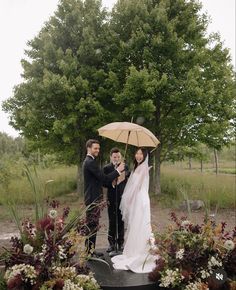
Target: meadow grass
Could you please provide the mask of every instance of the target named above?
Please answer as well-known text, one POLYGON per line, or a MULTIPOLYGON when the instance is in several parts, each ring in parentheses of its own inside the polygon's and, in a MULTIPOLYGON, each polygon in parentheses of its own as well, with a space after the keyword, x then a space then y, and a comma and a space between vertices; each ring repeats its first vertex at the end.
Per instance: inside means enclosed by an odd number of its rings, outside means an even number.
POLYGON ((162 167, 161 176, 161 180, 162 196, 157 198, 162 202, 163 205, 170 206, 174 206, 178 207, 180 203, 184 200, 189 199, 199 199, 203 201, 210 206, 221 208, 234 208, 235 206, 236 193, 235 182, 235 175, 231 174, 226 174, 202 173, 197 171, 191 170, 187 170, 179 167, 166 165, 162 167))
MULTIPOLYGON (((68 193, 72 192, 76 190, 76 184, 77 166, 60 166, 55 168, 50 168, 44 169, 38 168, 37 171, 38 179, 33 172, 32 174, 35 180, 35 183, 40 189, 45 198, 49 197, 57 197, 62 195, 68 193)), ((34 203, 34 196, 33 191, 27 178, 26 174, 22 174, 22 176, 12 179, 9 184, 7 189, 0 186, 0 204, 3 204, 9 201, 13 202, 16 204, 30 204, 34 203)), ((34 172, 33 168, 29 169, 34 172)))
MULTIPOLYGON (((161 169, 161 181, 162 195, 157 197, 153 195, 153 201, 158 200, 162 206, 167 206, 178 207, 181 202, 185 199, 200 199, 210 206, 216 206, 220 208, 235 208, 235 175, 231 174, 217 174, 205 171, 202 173, 197 170, 190 170, 186 169, 179 163, 174 165, 164 164, 161 169)), ((63 166, 61 165, 55 168, 37 169, 38 179, 40 182, 41 194, 43 194, 46 199, 47 196, 54 197, 59 197, 63 198, 67 193, 76 192, 76 186, 77 166, 63 166), (50 180, 54 180, 51 182, 46 182, 50 180)), ((7 188, 0 187, 0 204, 3 204, 10 200, 17 204, 31 204, 35 203, 35 197, 25 174, 12 179, 7 188)), ((226 165, 231 165, 231 163, 226 165)))

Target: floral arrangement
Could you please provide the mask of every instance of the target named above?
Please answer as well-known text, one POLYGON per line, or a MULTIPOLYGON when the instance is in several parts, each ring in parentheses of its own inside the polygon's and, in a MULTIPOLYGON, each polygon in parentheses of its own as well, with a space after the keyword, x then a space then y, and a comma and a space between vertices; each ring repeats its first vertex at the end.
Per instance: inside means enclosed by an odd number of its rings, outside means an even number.
POLYGON ((186 217, 178 218, 175 213, 171 213, 171 218, 174 224, 168 227, 164 234, 155 234, 155 247, 152 247, 152 254, 160 255, 156 263, 156 267, 149 275, 150 279, 158 283, 161 289, 191 290, 195 290, 236 289, 236 228, 229 232, 225 232, 226 223, 221 223, 218 225, 211 221, 205 221, 202 225, 194 224, 187 220, 186 217))
POLYGON ((11 237, 11 249, 5 249, 5 266, 6 270, 4 276, 6 288, 3 289, 26 290, 30 289, 35 290, 94 290, 101 289, 86 265, 88 256, 84 247, 86 235, 84 229, 85 220, 83 219, 83 215, 75 215, 69 218, 70 209, 67 206, 60 214, 59 203, 53 200, 48 206, 47 214, 45 214, 34 223, 29 220, 24 220, 20 230, 20 237, 11 237))

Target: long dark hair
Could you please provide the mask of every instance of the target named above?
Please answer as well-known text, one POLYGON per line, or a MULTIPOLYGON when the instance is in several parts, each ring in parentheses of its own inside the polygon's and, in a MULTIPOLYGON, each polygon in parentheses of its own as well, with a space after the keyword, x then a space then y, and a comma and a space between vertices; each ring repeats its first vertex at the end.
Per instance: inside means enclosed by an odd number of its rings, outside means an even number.
POLYGON ((138 166, 139 165, 140 165, 144 162, 148 155, 148 150, 146 148, 140 147, 135 151, 135 156, 136 154, 140 149, 142 151, 143 157, 143 161, 140 163, 137 162, 136 158, 134 158, 134 172, 135 170, 138 166))

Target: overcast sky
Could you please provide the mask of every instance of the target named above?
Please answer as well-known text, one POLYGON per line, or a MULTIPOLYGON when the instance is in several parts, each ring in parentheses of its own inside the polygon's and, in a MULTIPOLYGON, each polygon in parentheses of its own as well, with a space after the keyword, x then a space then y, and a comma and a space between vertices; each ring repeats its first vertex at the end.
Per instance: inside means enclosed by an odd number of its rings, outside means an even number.
MULTIPOLYGON (((13 86, 21 82, 21 78, 20 75, 22 72, 20 61, 24 56, 24 50, 26 47, 26 42, 34 37, 40 30, 44 23, 53 13, 56 9, 58 0, 0 0, 0 33, 1 37, 0 56, 0 73, 1 77, 0 82, 0 132, 5 132, 12 136, 17 136, 18 134, 13 128, 8 125, 8 117, 1 109, 1 105, 2 101, 8 98, 12 95, 13 86)), ((231 51, 232 61, 235 67, 235 0, 202 0, 203 6, 203 11, 207 11, 210 16, 211 16, 212 22, 209 26, 209 32, 219 32, 226 47, 230 48, 231 51)), ((107 7, 111 8, 117 0, 103 0, 103 4, 107 7)))

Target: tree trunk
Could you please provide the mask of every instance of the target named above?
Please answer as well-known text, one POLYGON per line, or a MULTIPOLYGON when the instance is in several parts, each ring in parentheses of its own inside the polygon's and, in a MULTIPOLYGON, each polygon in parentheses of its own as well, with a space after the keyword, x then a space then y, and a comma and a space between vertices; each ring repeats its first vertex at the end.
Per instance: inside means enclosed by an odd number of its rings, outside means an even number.
POLYGON ((37 154, 37 160, 39 167, 41 164, 41 158, 40 149, 38 149, 37 154))
POLYGON ((192 168, 191 155, 189 157, 189 170, 193 169, 192 168))
POLYGON ((77 167, 77 194, 81 194, 83 191, 83 179, 81 167, 81 164, 78 164, 77 167))
POLYGON ((83 179, 82 164, 84 159, 86 155, 86 153, 84 149, 83 149, 85 145, 84 145, 85 143, 83 139, 79 139, 78 144, 79 144, 78 148, 78 154, 79 158, 77 166, 77 194, 83 195, 83 179))
POLYGON ((218 153, 216 149, 214 149, 214 153, 215 163, 215 171, 217 175, 218 173, 218 153))
POLYGON ((203 172, 203 160, 202 159, 200 160, 201 164, 201 172, 203 172))
POLYGON ((155 152, 156 152, 155 155, 155 166, 156 164, 155 173, 155 185, 154 183, 155 193, 156 195, 160 195, 161 193, 161 185, 160 180, 161 182, 160 175, 160 170, 161 162, 160 158, 161 154, 161 145, 158 145, 158 146, 155 152))

